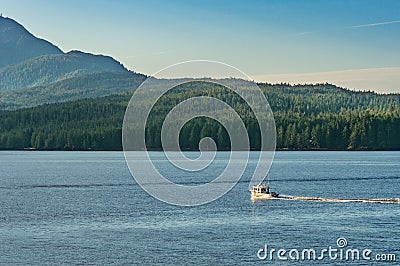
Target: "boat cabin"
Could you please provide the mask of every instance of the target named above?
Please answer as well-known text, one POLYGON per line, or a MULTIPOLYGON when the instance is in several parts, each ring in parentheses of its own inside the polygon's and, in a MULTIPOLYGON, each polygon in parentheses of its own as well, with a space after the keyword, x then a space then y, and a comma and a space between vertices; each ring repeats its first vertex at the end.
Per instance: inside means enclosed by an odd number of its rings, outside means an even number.
POLYGON ((268 194, 270 193, 269 188, 269 186, 265 186, 264 184, 259 184, 261 185, 254 186, 252 187, 251 192, 257 194, 268 194))

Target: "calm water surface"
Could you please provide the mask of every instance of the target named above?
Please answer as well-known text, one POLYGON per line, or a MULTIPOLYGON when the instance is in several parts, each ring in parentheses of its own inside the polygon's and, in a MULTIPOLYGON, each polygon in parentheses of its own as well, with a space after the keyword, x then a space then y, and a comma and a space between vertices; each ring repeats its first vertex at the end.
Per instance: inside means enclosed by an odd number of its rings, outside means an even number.
MULTIPOLYGON (((257 153, 252 153, 248 169, 238 184, 228 194, 209 204, 197 207, 179 207, 168 205, 153 198, 144 192, 131 177, 121 152, 39 152, 1 151, 0 156, 0 265, 87 264, 102 265, 106 264, 219 265, 236 265, 240 264, 257 265, 311 265, 315 264, 334 265, 362 264, 367 265, 397 265, 400 260, 400 205, 380 204, 303 202, 277 200, 252 203, 249 198, 248 183, 251 177, 251 170, 256 164, 257 153), (373 254, 397 254, 397 262, 388 263, 368 261, 354 262, 325 259, 321 261, 300 262, 258 259, 256 252, 267 244, 269 248, 282 249, 295 249, 313 248, 317 251, 330 246, 337 248, 336 241, 340 237, 346 237, 349 248, 371 249, 373 254)), ((344 198, 385 198, 400 197, 400 152, 277 152, 271 171, 273 189, 286 195, 344 198)), ((197 184, 213 179, 215 172, 222 170, 228 159, 228 153, 218 153, 215 163, 200 175, 181 172, 165 161, 161 153, 152 153, 161 172, 168 173, 169 177, 178 183, 197 184)))

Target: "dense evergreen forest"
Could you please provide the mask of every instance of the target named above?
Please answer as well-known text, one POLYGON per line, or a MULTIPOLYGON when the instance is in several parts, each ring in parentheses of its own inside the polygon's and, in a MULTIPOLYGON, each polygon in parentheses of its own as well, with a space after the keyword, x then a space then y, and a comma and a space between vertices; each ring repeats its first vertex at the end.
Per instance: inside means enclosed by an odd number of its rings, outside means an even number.
MULTIPOLYGON (((267 97, 275 116, 278 149, 322 149, 345 150, 400 150, 400 94, 382 95, 371 92, 354 92, 328 84, 307 85, 267 84, 258 84, 267 97)), ((9 111, 0 111, 0 149, 82 150, 121 150, 121 128, 126 105, 132 95, 132 91, 100 98, 80 100, 9 111)), ((234 108, 245 122, 250 138, 251 148, 256 150, 260 148, 260 134, 257 122, 249 108, 240 97, 227 89, 210 84, 205 85, 186 84, 171 91, 162 97, 153 109, 147 124, 146 141, 149 149, 161 149, 160 137, 161 123, 168 112, 178 103, 191 97, 203 95, 219 98, 234 108)), ((196 150, 200 139, 207 136, 212 137, 220 150, 230 149, 229 139, 225 129, 216 121, 206 118, 196 118, 186 124, 180 134, 180 145, 183 150, 196 150)))

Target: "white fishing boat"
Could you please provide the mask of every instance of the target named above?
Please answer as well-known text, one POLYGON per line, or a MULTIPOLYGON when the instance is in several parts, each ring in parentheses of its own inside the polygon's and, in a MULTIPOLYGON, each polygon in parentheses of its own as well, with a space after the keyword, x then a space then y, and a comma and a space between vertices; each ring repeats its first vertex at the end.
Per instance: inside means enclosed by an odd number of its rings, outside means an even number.
POLYGON ((261 200, 268 200, 272 198, 276 198, 280 195, 275 192, 270 191, 270 189, 269 182, 270 184, 269 175, 268 177, 268 183, 269 184, 265 185, 261 183, 259 185, 253 186, 250 190, 251 195, 251 199, 252 201, 261 200))

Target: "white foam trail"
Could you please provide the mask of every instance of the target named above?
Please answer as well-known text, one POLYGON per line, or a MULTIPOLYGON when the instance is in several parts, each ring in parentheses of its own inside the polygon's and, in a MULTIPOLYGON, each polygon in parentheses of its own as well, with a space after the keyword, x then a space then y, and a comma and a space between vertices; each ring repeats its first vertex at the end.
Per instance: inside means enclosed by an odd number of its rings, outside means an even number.
POLYGON ((366 199, 351 199, 331 198, 313 197, 295 196, 280 195, 277 197, 275 197, 271 199, 284 200, 292 200, 303 201, 322 202, 343 203, 372 203, 391 204, 400 204, 400 198, 388 198, 366 199))

